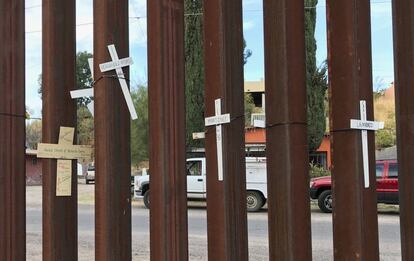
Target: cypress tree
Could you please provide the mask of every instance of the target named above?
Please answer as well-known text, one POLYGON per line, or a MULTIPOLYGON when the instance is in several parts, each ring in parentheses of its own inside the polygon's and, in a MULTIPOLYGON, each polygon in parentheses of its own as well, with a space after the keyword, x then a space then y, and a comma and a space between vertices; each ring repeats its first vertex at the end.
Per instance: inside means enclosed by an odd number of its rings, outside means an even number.
POLYGON ((186 143, 188 148, 203 147, 203 140, 192 140, 192 133, 197 132, 201 132, 205 129, 204 124, 204 67, 203 44, 203 18, 202 14, 203 10, 202 1, 196 0, 185 0, 185 60, 185 74, 186 111, 186 143))
MULTIPOLYGON (((192 133, 205 130, 204 123, 204 79, 203 34, 203 10, 202 1, 189 0, 185 0, 185 60, 186 110, 186 143, 188 148, 201 147, 205 146, 203 140, 192 140, 192 133)), ((305 32, 306 54, 306 76, 308 107, 308 142, 310 151, 314 151, 319 147, 326 129, 325 110, 325 95, 327 87, 326 68, 325 64, 319 69, 316 64, 316 51, 317 47, 315 38, 316 12, 316 8, 305 8, 305 32)), ((305 7, 312 7, 317 5, 318 0, 305 0, 305 7)), ((248 49, 244 54, 246 59, 252 54, 248 49)))
POLYGON ((316 64, 316 55, 317 45, 315 37, 316 13, 316 6, 319 0, 305 0, 305 33, 306 55, 306 77, 308 106, 308 141, 309 151, 316 151, 320 145, 326 130, 325 99, 326 89, 327 91, 326 63, 322 66, 319 69, 316 64))

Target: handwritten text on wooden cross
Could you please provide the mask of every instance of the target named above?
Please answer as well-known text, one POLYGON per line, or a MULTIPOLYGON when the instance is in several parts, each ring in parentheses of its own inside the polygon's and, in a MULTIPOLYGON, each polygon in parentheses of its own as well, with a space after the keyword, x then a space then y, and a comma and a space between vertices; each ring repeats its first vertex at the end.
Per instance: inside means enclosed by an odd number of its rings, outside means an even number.
POLYGON ((363 163, 364 177, 364 184, 365 188, 369 188, 370 184, 369 177, 369 167, 368 144, 368 138, 367 131, 375 131, 384 128, 384 122, 367 121, 366 104, 366 100, 360 100, 360 115, 361 119, 359 120, 351 119, 351 129, 356 129, 361 130, 362 146, 363 163))
POLYGON ((222 128, 222 124, 230 123, 230 114, 221 114, 221 99, 216 99, 215 102, 215 116, 209 117, 205 119, 205 126, 211 126, 215 125, 216 127, 216 137, 217 153, 218 175, 218 180, 221 181, 223 180, 223 155, 222 128))
POLYGON ((112 61, 105 63, 99 65, 101 72, 105 72, 115 70, 120 83, 123 94, 132 118, 133 120, 137 119, 137 115, 128 86, 122 68, 133 64, 132 58, 128 57, 128 58, 119 59, 116 49, 114 45, 109 45, 108 48, 112 61))
POLYGON ((76 145, 72 145, 74 137, 74 128, 64 127, 60 127, 59 139, 58 144, 49 144, 39 143, 37 157, 40 158, 54 158, 58 159, 57 162, 56 193, 56 196, 71 196, 72 172, 72 159, 91 159, 92 153, 92 148, 90 147, 76 145))
MULTIPOLYGON (((89 88, 85 89, 75 90, 70 92, 72 100, 73 99, 75 99, 89 97, 93 97, 94 95, 94 89, 92 88, 89 88)), ((89 58, 88 61, 89 66, 91 73, 92 79, 94 79, 93 62, 93 58, 89 58)), ((94 113, 94 101, 92 100, 87 106, 93 117, 94 113)))

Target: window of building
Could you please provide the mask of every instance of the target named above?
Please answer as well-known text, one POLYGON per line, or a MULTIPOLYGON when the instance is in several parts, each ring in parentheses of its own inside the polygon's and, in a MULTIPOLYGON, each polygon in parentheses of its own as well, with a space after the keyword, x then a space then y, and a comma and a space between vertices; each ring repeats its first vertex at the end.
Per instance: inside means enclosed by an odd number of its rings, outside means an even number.
POLYGON ((328 168, 327 161, 327 152, 314 152, 309 155, 309 161, 310 163, 319 167, 322 167, 326 169, 328 168))

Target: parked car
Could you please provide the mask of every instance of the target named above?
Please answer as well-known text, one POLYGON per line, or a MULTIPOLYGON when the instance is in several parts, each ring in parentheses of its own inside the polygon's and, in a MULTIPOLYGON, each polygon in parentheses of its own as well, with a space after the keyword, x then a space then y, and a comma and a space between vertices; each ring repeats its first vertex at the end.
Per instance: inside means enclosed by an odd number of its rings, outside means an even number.
MULTIPOLYGON (((248 211, 257 211, 265 205, 267 198, 266 158, 250 158, 250 157, 246 159, 246 185, 247 193, 246 198, 248 211)), ((188 199, 206 199, 207 195, 206 186, 206 162, 205 158, 192 158, 187 160, 187 195, 188 199)), ((150 186, 149 184, 150 176, 146 175, 135 178, 135 196, 144 196, 144 204, 148 209, 150 206, 150 186)))
POLYGON ((88 169, 87 172, 85 176, 85 180, 86 184, 88 184, 92 181, 93 183, 95 180, 95 167, 94 165, 90 165, 89 167, 88 165, 88 169))
POLYGON ((83 168, 82 164, 78 163, 77 164, 77 175, 78 177, 82 177, 84 176, 83 173, 83 168))
MULTIPOLYGON (((398 193, 398 166, 396 160, 381 160, 376 162, 376 175, 377 197, 377 203, 394 204, 399 204, 398 193)), ((315 178, 311 180, 310 185, 310 197, 313 199, 318 200, 318 205, 321 210, 326 213, 332 213, 332 201, 331 176, 324 176, 326 177, 315 178)))

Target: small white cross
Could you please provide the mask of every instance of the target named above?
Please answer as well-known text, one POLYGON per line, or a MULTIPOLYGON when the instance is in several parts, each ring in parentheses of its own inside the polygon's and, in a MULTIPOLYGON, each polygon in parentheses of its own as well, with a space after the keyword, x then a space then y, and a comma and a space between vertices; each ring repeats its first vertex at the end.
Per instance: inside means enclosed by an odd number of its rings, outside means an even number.
POLYGON ((265 121, 263 120, 254 120, 253 125, 253 127, 260 128, 266 128, 265 123, 265 121))
MULTIPOLYGON (((92 88, 89 88, 85 89, 75 90, 70 92, 72 100, 73 99, 75 99, 87 97, 93 97, 94 95, 94 89, 92 88)), ((93 60, 93 58, 89 58, 88 61, 89 66, 91 73, 92 79, 94 79, 93 60)), ((92 100, 87 106, 93 117, 94 113, 94 101, 92 100)))
POLYGON ((133 64, 132 58, 128 57, 128 58, 119 59, 116 49, 114 45, 109 45, 108 48, 112 61, 105 63, 99 65, 101 72, 105 72, 113 70, 116 70, 116 73, 119 80, 124 97, 131 115, 132 120, 136 120, 138 118, 127 83, 123 72, 122 68, 133 64))
POLYGON ((222 124, 230 123, 230 114, 221 114, 221 99, 216 99, 215 102, 215 116, 209 117, 205 119, 205 126, 211 126, 215 125, 216 127, 216 137, 217 153, 218 175, 218 179, 219 181, 223 181, 223 153, 222 132, 222 124))
POLYGON ((192 133, 192 136, 194 140, 203 139, 205 139, 205 132, 195 132, 197 133, 192 133))
POLYGON ((368 146, 368 140, 367 131, 375 131, 384 128, 384 122, 367 121, 366 108, 366 101, 361 99, 360 104, 360 114, 361 120, 351 119, 351 129, 356 129, 361 130, 362 146, 363 163, 364 175, 364 184, 365 188, 369 188, 370 184, 369 175, 369 169, 368 146))

